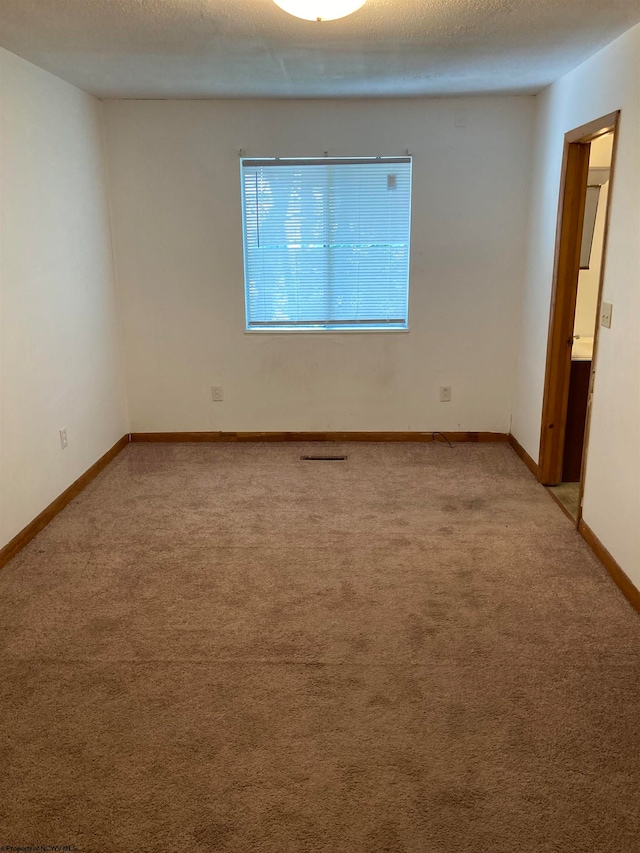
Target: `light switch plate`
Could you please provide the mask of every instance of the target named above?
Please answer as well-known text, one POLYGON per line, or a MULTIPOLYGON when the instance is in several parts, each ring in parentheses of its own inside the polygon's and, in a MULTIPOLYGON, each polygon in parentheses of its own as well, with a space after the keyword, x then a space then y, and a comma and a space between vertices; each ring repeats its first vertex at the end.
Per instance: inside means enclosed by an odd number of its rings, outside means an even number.
POLYGON ((601 311, 600 318, 601 326, 607 328, 611 328, 612 314, 612 303, 603 302, 601 306, 601 311))

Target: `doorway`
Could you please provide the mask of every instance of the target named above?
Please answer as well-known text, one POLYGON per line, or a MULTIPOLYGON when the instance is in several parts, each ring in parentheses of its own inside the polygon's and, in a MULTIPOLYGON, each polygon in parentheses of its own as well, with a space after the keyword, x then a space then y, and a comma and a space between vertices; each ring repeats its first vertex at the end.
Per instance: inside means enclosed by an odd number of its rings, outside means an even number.
POLYGON ((611 307, 602 304, 602 285, 606 254, 606 243, 619 111, 569 132, 565 136, 550 317, 538 474, 540 480, 578 526, 581 515, 584 475, 588 441, 590 411, 596 368, 598 334, 601 323, 611 323, 611 307))

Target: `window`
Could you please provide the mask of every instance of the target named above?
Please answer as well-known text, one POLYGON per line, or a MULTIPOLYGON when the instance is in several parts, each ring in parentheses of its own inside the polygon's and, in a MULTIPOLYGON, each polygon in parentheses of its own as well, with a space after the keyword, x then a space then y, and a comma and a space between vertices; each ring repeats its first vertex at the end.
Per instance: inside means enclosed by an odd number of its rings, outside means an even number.
POLYGON ((381 158, 308 159, 241 159, 244 241, 246 322, 247 330, 282 330, 407 329, 411 177, 411 157, 381 158))

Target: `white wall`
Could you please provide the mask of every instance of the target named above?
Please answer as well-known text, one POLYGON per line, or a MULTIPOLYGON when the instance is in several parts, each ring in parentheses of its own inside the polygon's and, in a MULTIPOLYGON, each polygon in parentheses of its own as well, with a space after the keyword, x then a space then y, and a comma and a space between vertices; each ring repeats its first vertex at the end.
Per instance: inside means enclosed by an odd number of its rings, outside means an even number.
POLYGON ((4 50, 0 51, 0 546, 5 544, 118 440, 127 431, 119 357, 116 308, 107 202, 100 102, 4 50), (70 446, 62 452, 58 431, 66 426, 70 446))
POLYGON ((115 246, 122 311, 128 397, 132 431, 215 430, 509 430, 519 304, 523 280, 534 98, 526 96, 426 101, 286 102, 105 101, 115 246), (414 178, 409 333, 245 333, 239 167, 238 152, 242 147, 250 155, 365 155, 414 153, 414 178), (212 404, 210 385, 224 385, 225 402, 212 404), (439 385, 452 385, 452 403, 438 403, 439 385), (455 116, 465 114, 465 127, 455 127, 455 116))
POLYGON ((636 585, 640 587, 640 366, 640 28, 636 26, 574 71, 563 77, 538 97, 532 213, 527 282, 523 303, 513 427, 513 434, 535 460, 538 455, 560 174, 564 133, 617 109, 622 110, 615 171, 611 192, 611 215, 604 281, 604 299, 614 304, 612 329, 601 329, 599 344, 583 509, 584 519, 636 585))

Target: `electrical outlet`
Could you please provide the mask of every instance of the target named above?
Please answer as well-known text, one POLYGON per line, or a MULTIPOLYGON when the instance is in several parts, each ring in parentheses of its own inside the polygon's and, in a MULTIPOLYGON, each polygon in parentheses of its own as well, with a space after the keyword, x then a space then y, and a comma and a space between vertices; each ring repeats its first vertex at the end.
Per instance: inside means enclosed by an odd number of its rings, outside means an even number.
POLYGON ((451 386, 440 386, 440 402, 451 402, 451 386))
POLYGON ((67 448, 68 444, 68 441, 66 428, 59 430, 59 432, 61 447, 63 450, 67 448))
POLYGON ((212 386, 212 398, 213 402, 219 402, 223 401, 223 386, 212 386))
POLYGON ((610 303, 603 302, 601 306, 600 322, 602 326, 607 328, 611 328, 612 312, 612 304, 610 303))

